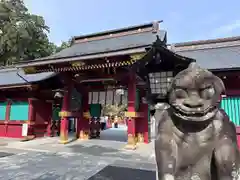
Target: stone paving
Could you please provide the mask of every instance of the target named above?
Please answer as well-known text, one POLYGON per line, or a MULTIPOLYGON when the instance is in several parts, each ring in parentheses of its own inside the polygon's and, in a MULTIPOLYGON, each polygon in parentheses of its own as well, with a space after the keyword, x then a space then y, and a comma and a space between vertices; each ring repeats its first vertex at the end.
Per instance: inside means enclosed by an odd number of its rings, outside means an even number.
POLYGON ((153 144, 145 145, 140 145, 136 151, 130 151, 123 149, 126 143, 122 142, 102 140, 78 141, 73 142, 67 145, 58 144, 58 138, 43 138, 27 142, 13 142, 1 147, 0 158, 0 179, 6 180, 11 179, 28 180, 79 180, 136 180, 134 179, 143 180, 148 179, 150 180, 155 179, 155 165, 153 153, 153 144))
POLYGON ((154 152, 153 143, 147 144, 142 144, 138 146, 137 150, 133 151, 126 151, 124 148, 127 142, 123 140, 125 136, 121 137, 121 133, 119 129, 115 130, 106 130, 106 134, 103 134, 104 139, 94 139, 86 141, 77 140, 68 144, 64 145, 59 143, 59 137, 49 138, 42 138, 31 141, 25 142, 12 142, 5 146, 8 148, 28 150, 34 151, 49 152, 61 152, 78 153, 96 156, 102 156, 119 158, 144 159, 147 161, 152 160, 150 161, 154 162, 154 155, 153 157, 154 152), (119 141, 105 140, 108 133, 108 137, 112 137, 114 133, 118 140, 123 139, 119 141))
POLYGON ((65 153, 55 153, 33 152, 26 152, 24 153, 20 153, 16 155, 12 155, 5 157, 0 158, 0 179, 5 180, 11 179, 28 180, 55 180, 59 179, 65 180, 69 179, 80 180, 93 180, 102 179, 106 180, 109 179, 118 180, 123 179, 127 180, 138 179, 154 179, 154 164, 138 162, 134 162, 123 160, 119 160, 96 156, 88 156, 79 154, 65 153))

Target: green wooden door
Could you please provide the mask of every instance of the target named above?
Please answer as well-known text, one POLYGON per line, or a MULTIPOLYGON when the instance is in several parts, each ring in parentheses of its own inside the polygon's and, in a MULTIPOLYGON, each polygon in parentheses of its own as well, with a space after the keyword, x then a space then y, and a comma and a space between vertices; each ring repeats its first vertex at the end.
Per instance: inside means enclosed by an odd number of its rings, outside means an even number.
POLYGON ((140 93, 139 89, 136 89, 136 93, 135 106, 135 110, 136 112, 139 111, 140 103, 141 99, 140 101, 140 93))
POLYGON ((11 103, 10 112, 10 118, 9 116, 10 121, 26 121, 28 120, 29 106, 28 102, 20 101, 14 101, 11 103))
POLYGON ((59 111, 60 113, 61 109, 60 107, 54 107, 52 113, 52 118, 55 122, 56 121, 60 120, 59 111))
POLYGON ((223 98, 221 102, 221 108, 225 110, 225 111, 228 115, 230 119, 236 126, 240 126, 240 97, 225 97, 227 98, 223 98))
POLYGON ((101 104, 90 104, 90 113, 92 117, 100 117, 101 115, 101 104))
POLYGON ((5 102, 0 102, 0 120, 5 120, 6 114, 7 104, 9 103, 5 102))

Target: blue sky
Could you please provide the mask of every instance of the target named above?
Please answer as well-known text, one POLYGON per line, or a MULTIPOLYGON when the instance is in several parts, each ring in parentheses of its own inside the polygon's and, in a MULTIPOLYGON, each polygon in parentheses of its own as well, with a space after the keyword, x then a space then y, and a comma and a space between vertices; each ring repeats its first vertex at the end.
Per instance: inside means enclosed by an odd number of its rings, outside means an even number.
POLYGON ((149 22, 156 20, 161 20, 165 21, 159 27, 168 31, 168 43, 214 38, 240 35, 240 14, 239 10, 240 4, 239 0, 163 0, 90 0, 23 0, 30 11, 30 12, 44 17, 51 31, 49 35, 51 41, 58 44, 62 41, 68 40, 71 36, 86 34, 96 32, 149 22))

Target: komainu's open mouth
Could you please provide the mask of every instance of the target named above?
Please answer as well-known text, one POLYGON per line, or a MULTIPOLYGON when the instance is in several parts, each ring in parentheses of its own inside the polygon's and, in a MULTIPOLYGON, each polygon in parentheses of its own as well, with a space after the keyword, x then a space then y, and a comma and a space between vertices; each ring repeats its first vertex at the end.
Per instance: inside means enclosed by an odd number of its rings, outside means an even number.
POLYGON ((208 119, 214 116, 217 110, 217 108, 213 106, 211 107, 209 107, 202 111, 198 111, 194 110, 187 111, 183 109, 179 106, 173 106, 174 112, 175 115, 185 120, 198 121, 203 121, 208 119))

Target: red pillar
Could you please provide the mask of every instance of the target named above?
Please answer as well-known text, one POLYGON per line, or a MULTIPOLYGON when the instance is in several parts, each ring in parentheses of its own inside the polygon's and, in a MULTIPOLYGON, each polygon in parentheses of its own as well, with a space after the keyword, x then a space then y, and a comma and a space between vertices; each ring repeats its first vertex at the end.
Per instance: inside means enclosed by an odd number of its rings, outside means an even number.
POLYGON ((147 103, 142 103, 142 117, 141 126, 143 129, 143 135, 144 143, 149 143, 149 126, 148 128, 149 124, 148 122, 149 114, 149 107, 147 103))
POLYGON ((78 129, 77 127, 78 131, 77 129, 79 139, 84 140, 90 139, 89 138, 89 132, 90 128, 89 121, 90 117, 89 108, 88 100, 89 96, 88 98, 89 94, 88 91, 85 91, 81 93, 82 95, 82 105, 80 117, 79 117, 77 125, 78 129))
POLYGON ((81 120, 83 116, 82 115, 83 113, 82 108, 81 108, 78 113, 79 113, 78 117, 76 117, 76 138, 80 138, 81 123, 81 120))
POLYGON ((64 95, 62 104, 61 117, 60 134, 60 142, 64 144, 66 144, 68 141, 68 124, 69 124, 68 120, 68 116, 70 112, 70 103, 71 97, 72 87, 71 83, 70 83, 66 85, 64 89, 64 95))
POLYGON ((48 121, 44 123, 47 123, 47 131, 46 135, 49 137, 53 137, 56 136, 56 130, 57 130, 53 124, 52 116, 53 114, 53 100, 48 100, 46 104, 47 105, 48 105, 47 107, 51 109, 48 109, 49 113, 47 114, 50 116, 49 119, 45 119, 48 121), (50 106, 51 104, 51 108, 50 106))
POLYGON ((6 114, 5 119, 5 132, 4 133, 6 137, 7 133, 8 127, 7 129, 10 117, 11 102, 10 100, 7 100, 6 114))
POLYGON ((238 147, 240 150, 240 127, 238 125, 236 128, 236 132, 237 140, 238 147))
MULTIPOLYGON (((135 109, 136 91, 136 78, 135 74, 131 73, 129 78, 128 87, 128 113, 131 114, 135 114, 135 109)), ((134 117, 129 117, 128 122, 128 137, 127 148, 134 149, 136 148, 136 121, 135 123, 136 118, 134 117)))
POLYGON ((146 100, 143 100, 144 97, 146 97, 146 93, 145 89, 141 88, 140 91, 140 105, 139 107, 140 117, 138 117, 137 121, 138 133, 137 131, 138 142, 141 143, 149 143, 148 131, 149 131, 148 125, 149 127, 148 120, 148 108, 149 110, 148 104, 146 100))
POLYGON ((136 121, 137 121, 136 128, 137 126, 137 142, 140 143, 149 143, 148 132, 148 104, 144 103, 143 104, 141 101, 139 110, 140 114, 140 118, 139 116, 136 121))
POLYGON ((35 115, 34 111, 33 100, 32 98, 28 98, 29 107, 28 122, 28 138, 33 138, 35 137, 34 132, 34 128, 35 122, 34 122, 35 120, 34 113, 35 115))

